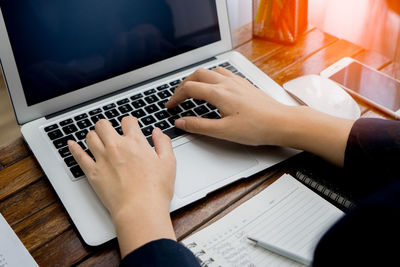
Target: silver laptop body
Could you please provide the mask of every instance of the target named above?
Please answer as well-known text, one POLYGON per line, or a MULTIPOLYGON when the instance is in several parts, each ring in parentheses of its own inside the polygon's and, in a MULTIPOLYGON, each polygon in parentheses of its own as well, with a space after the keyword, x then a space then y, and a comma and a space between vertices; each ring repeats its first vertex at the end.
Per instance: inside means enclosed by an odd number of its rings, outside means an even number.
MULTIPOLYGON (((172 88, 176 83, 200 67, 209 68, 228 64, 230 69, 252 81, 258 87, 279 101, 289 105, 299 105, 282 88, 239 53, 233 51, 229 26, 226 0, 182 0, 150 1, 153 5, 147 6, 146 1, 119 1, 120 10, 114 0, 101 4, 97 1, 56 1, 52 5, 26 0, 25 12, 32 12, 32 22, 28 24, 18 22, 15 18, 23 18, 17 12, 24 12, 13 1, 3 1, 0 7, 0 54, 2 69, 17 120, 20 125, 23 136, 55 190, 83 239, 89 245, 96 246, 115 238, 116 234, 109 214, 95 194, 85 177, 74 177, 60 152, 61 148, 55 147, 54 141, 48 138, 54 124, 66 135, 64 125, 66 120, 87 114, 90 122, 90 112, 100 109, 105 114, 105 107, 113 106, 128 100, 132 109, 134 95, 142 94, 145 98, 150 90, 166 86, 172 88), (118 14, 118 16, 102 15, 120 27, 121 21, 136 24, 126 36, 117 36, 114 41, 119 48, 109 53, 115 58, 129 57, 134 49, 134 59, 149 54, 149 50, 164 46, 169 50, 175 41, 179 51, 171 55, 162 55, 156 60, 140 61, 136 67, 114 71, 118 64, 109 64, 107 57, 94 54, 80 61, 62 59, 66 56, 57 52, 73 53, 71 46, 82 50, 89 44, 79 36, 79 28, 86 26, 61 17, 71 12, 74 3, 81 6, 73 19, 92 22, 90 18, 81 18, 90 14, 90 7, 102 6, 104 11, 118 14), (147 8, 162 21, 140 23, 129 21, 130 17, 144 13, 135 11, 138 6, 143 10, 147 8), (174 31, 169 31, 170 41, 166 45, 159 32, 151 25, 160 23, 161 27, 165 26, 163 9, 170 25, 174 25, 174 31), (60 46, 54 46, 54 56, 35 63, 36 58, 50 52, 40 46, 41 42, 52 49, 52 41, 57 41, 59 45, 72 44, 60 50, 60 46), (51 38, 64 30, 70 34, 71 27, 76 36, 71 35, 63 42, 56 38, 51 38), (135 40, 134 45, 125 48, 129 38, 135 40), (51 89, 61 87, 62 94, 57 94, 51 89), (91 81, 85 76, 81 73, 90 73, 91 81), (83 87, 76 87, 83 81, 87 84, 83 87), (40 38, 32 33, 44 33, 40 38), (75 88, 64 88, 70 84, 75 88), (192 46, 199 43, 203 44, 198 47, 192 46), (69 61, 63 65, 57 62, 69 61), (123 5, 136 5, 129 8, 123 5), (142 36, 147 31, 149 36, 142 36), (35 28, 41 26, 40 31, 35 28)), ((172 140, 177 160, 177 172, 175 193, 169 209, 173 211, 204 197, 209 193, 239 179, 250 176, 290 157, 299 151, 275 147, 247 147, 206 137, 184 134, 172 140)), ((121 60, 121 65, 130 65, 129 61, 121 60)), ((107 29, 109 23, 97 27, 107 29)), ((96 38, 104 35, 93 33, 96 38)), ((73 125, 80 126, 75 120, 73 125)), ((150 18, 144 15, 143 20, 150 18)))

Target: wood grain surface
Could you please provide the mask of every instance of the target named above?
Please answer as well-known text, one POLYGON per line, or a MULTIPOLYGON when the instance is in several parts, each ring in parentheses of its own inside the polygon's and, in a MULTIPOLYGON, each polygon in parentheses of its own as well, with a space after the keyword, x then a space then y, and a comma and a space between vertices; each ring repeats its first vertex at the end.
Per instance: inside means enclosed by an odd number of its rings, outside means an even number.
MULTIPOLYGON (((21 137, 0 149, 0 211, 14 230, 40 266, 117 266, 121 260, 117 241, 113 240, 101 246, 95 247, 87 246, 82 240, 57 196, 34 157, 21 137)), ((399 67, 388 59, 376 53, 368 51, 347 41, 339 39, 310 26, 307 31, 295 45, 287 46, 270 42, 260 39, 252 39, 251 30, 251 25, 245 25, 233 35, 234 47, 252 61, 262 70, 280 84, 305 74, 316 74, 334 62, 345 56, 353 57, 375 68, 390 74, 400 71, 399 67)), ((291 159, 251 177, 236 182, 211 194, 207 197, 170 214, 177 237, 180 240, 225 215, 231 210, 265 188, 282 174, 291 169, 291 159)), ((382 114, 359 102, 364 117, 372 117, 385 118, 382 114)))

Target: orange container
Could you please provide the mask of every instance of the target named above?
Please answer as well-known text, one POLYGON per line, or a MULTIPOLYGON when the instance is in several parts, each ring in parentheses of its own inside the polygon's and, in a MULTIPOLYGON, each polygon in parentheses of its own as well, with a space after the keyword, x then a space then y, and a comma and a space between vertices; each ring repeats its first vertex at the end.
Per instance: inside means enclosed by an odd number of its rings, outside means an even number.
POLYGON ((301 34, 306 30, 307 26, 308 4, 308 0, 253 0, 253 35, 257 37, 264 38, 269 40, 287 44, 292 44, 296 42, 301 34))

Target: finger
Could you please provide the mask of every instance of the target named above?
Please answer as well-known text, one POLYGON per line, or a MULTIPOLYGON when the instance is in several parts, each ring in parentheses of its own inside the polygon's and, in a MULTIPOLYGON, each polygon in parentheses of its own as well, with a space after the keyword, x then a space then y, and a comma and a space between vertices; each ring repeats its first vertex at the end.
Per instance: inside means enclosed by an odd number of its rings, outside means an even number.
MULTIPOLYGON (((175 94, 182 90, 183 87, 189 82, 199 82, 209 84, 216 84, 221 82, 224 78, 224 76, 216 72, 207 69, 201 68, 196 71, 187 77, 178 87, 175 91, 175 94)), ((177 106, 171 103, 170 106, 172 107, 177 106)), ((170 102, 170 101, 166 103, 166 107, 170 102)))
POLYGON ((127 116, 123 118, 121 122, 121 127, 123 132, 125 136, 134 136, 139 137, 143 136, 143 138, 145 138, 142 131, 141 131, 137 118, 131 116, 127 116))
POLYGON ((119 137, 119 135, 116 131, 112 126, 110 122, 104 119, 100 120, 95 124, 95 129, 98 136, 100 138, 104 145, 108 146, 107 145, 115 142, 115 139, 119 137))
POLYGON ((68 140, 68 146, 70 151, 74 158, 82 169, 85 174, 86 174, 90 173, 90 169, 94 167, 95 163, 93 159, 83 150, 81 146, 74 141, 70 140, 69 142, 68 140))
POLYGON ((99 159, 99 157, 101 157, 105 149, 103 143, 97 134, 96 131, 91 131, 87 134, 86 139, 86 143, 89 149, 92 153, 95 158, 95 159, 99 159))
MULTIPOLYGON (((214 72, 214 71, 203 68, 200 68, 197 70, 187 78, 184 82, 189 81, 194 81, 206 83, 211 84, 216 84, 221 82, 224 78, 221 74, 214 72)), ((185 83, 181 84, 184 85, 184 84, 185 83)))
POLYGON ((204 83, 200 82, 190 81, 185 83, 185 85, 179 91, 175 91, 175 93, 165 105, 167 108, 171 108, 175 107, 186 99, 191 98, 202 100, 204 100, 212 104, 216 103, 215 102, 215 98, 211 97, 213 93, 217 90, 214 85, 204 83))
POLYGON ((159 128, 155 128, 153 131, 152 136, 153 141, 155 150, 158 155, 161 159, 170 159, 174 158, 174 156, 171 139, 166 135, 162 133, 162 132, 159 128))
POLYGON ((223 138, 223 133, 226 128, 227 118, 219 119, 208 119, 196 117, 184 117, 175 121, 175 126, 178 128, 191 133, 195 133, 214 137, 219 138, 223 138))
POLYGON ((214 69, 214 72, 216 72, 227 77, 231 77, 233 78, 238 76, 236 75, 230 71, 226 69, 221 67, 218 67, 214 69))

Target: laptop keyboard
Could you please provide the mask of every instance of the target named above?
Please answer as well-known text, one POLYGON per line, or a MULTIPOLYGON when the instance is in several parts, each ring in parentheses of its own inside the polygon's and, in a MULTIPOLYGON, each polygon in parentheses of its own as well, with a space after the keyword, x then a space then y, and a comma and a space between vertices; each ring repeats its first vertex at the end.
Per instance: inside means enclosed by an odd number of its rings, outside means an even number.
MULTIPOLYGON (((197 116, 212 119, 219 119, 221 117, 216 107, 202 100, 193 99, 189 99, 172 109, 166 109, 165 104, 185 77, 158 86, 102 106, 89 111, 48 126, 44 127, 44 130, 68 168, 76 181, 85 175, 71 154, 67 145, 67 140, 74 140, 94 159, 93 155, 87 147, 85 140, 87 134, 90 130, 94 130, 94 126, 96 122, 102 119, 107 119, 119 134, 123 134, 120 123, 123 117, 131 115, 137 118, 140 127, 150 145, 153 146, 151 134, 155 127, 159 128, 173 140, 174 139, 185 134, 185 132, 174 127, 174 123, 178 118, 188 116, 197 116)), ((228 62, 219 65, 244 78, 247 78, 228 62)), ((215 66, 209 68, 210 70, 216 68, 215 66)))

